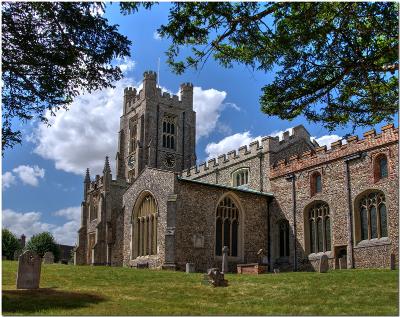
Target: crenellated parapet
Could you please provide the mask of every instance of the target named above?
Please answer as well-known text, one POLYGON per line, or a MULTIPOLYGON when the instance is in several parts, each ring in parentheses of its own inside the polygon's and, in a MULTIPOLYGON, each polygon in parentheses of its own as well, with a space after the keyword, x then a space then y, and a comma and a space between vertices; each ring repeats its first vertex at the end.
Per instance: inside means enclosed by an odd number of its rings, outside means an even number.
POLYGON ((180 89, 180 96, 171 94, 167 92, 163 92, 161 88, 157 87, 157 74, 153 71, 146 71, 143 75, 143 87, 139 92, 133 87, 128 87, 124 89, 124 114, 128 113, 133 110, 141 104, 146 98, 150 98, 155 101, 162 103, 166 105, 175 105, 181 107, 189 108, 193 108, 193 83, 185 83, 181 84, 180 89))
POLYGON ((380 146, 394 142, 398 142, 398 128, 394 128, 394 124, 389 124, 381 127, 381 133, 377 134, 374 129, 364 133, 362 139, 359 139, 358 136, 351 136, 347 138, 333 142, 328 150, 327 146, 316 147, 315 150, 306 151, 299 155, 295 155, 285 159, 281 159, 272 166, 270 172, 270 177, 274 178, 278 177, 325 163, 329 161, 333 161, 350 155, 368 150, 372 148, 380 146))
POLYGON ((306 129, 301 125, 294 127, 291 135, 289 131, 284 132, 281 140, 278 136, 273 137, 269 136, 264 137, 259 140, 255 140, 248 145, 242 146, 240 148, 221 155, 216 158, 211 159, 198 165, 182 171, 182 177, 189 178, 189 179, 198 178, 208 174, 216 172, 219 169, 225 168, 230 166, 267 153, 271 153, 272 154, 277 153, 287 148, 291 145, 301 140, 309 143, 311 147, 314 147, 318 144, 310 142, 310 135, 306 129))

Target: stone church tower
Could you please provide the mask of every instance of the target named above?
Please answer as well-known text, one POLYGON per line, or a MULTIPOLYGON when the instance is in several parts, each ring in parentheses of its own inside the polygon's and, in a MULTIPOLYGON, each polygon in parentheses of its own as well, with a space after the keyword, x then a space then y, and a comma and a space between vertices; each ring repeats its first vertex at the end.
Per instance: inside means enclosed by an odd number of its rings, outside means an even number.
POLYGON ((180 88, 180 98, 161 91, 156 84, 156 73, 149 71, 144 73, 143 88, 139 93, 133 88, 126 88, 124 94, 123 114, 120 123, 118 152, 116 157, 117 165, 117 179, 125 178, 131 184, 146 166, 166 170, 179 172, 194 165, 196 161, 195 148, 195 127, 196 115, 193 109, 193 85, 189 83, 182 84, 180 88))

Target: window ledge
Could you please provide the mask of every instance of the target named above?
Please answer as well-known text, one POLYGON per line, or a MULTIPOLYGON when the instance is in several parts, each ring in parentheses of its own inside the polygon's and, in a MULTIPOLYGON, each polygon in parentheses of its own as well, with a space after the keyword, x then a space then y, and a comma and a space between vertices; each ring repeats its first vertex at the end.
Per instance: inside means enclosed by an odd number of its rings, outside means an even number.
POLYGON ((328 251, 324 252, 312 253, 308 255, 308 259, 311 260, 319 260, 321 256, 325 254, 326 255, 331 259, 335 257, 334 256, 333 251, 328 251))
POLYGON ((363 240, 357 243, 357 245, 353 248, 355 249, 359 248, 372 247, 378 246, 389 245, 391 244, 391 240, 387 237, 383 237, 381 238, 376 238, 369 240, 363 240))

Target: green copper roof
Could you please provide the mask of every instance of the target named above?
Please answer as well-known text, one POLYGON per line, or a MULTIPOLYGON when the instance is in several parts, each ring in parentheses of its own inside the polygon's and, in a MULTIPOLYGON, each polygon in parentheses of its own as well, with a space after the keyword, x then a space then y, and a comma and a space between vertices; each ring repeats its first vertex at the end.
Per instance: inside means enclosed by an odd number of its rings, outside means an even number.
POLYGON ((177 178, 178 180, 190 182, 199 184, 204 185, 216 187, 221 188, 238 191, 242 192, 249 193, 266 196, 271 197, 273 197, 273 194, 269 192, 262 192, 255 190, 247 188, 241 187, 235 187, 218 184, 214 184, 197 180, 186 179, 181 177, 182 176, 177 176, 177 178))

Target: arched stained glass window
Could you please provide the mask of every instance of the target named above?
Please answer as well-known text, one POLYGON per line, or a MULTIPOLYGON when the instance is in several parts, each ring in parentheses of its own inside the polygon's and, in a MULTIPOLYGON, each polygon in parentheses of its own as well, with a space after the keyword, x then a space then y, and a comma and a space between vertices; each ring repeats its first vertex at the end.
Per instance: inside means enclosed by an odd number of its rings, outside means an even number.
POLYGON ((142 200, 138 208, 135 213, 132 223, 133 228, 132 229, 133 233, 132 238, 133 238, 132 245, 133 250, 132 254, 134 258, 145 255, 152 255, 157 254, 157 209, 155 200, 153 196, 148 193, 142 200))
POLYGON ((331 224, 329 212, 329 207, 326 203, 322 202, 317 202, 311 205, 306 213, 308 216, 308 220, 306 223, 309 227, 309 247, 310 253, 322 252, 331 251, 331 224))
POLYGON ((239 210, 234 203, 230 197, 225 197, 219 204, 217 208, 216 219, 216 233, 215 254, 218 256, 222 255, 222 248, 226 245, 229 249, 228 256, 238 256, 239 229, 240 222, 239 215, 239 210))
POLYGON ((232 173, 232 182, 234 187, 245 186, 243 185, 248 185, 249 179, 249 168, 241 168, 232 173))
POLYGON ((358 240, 367 240, 377 238, 386 237, 388 236, 387 223, 387 216, 385 198, 384 193, 376 191, 365 195, 361 197, 360 202, 358 208, 359 215, 359 219, 356 224, 359 228, 360 236, 359 234, 358 240))

